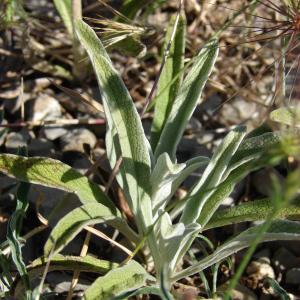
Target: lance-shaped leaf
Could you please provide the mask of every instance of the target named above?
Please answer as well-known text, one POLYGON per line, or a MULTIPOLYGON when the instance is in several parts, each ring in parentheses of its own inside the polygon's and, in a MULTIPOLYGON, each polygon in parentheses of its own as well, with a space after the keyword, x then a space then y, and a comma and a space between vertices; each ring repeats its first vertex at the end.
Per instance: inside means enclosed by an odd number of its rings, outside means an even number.
POLYGON ((201 180, 195 186, 191 191, 187 198, 188 199, 181 218, 181 222, 186 224, 194 222, 199 218, 202 209, 211 195, 213 194, 217 186, 224 180, 223 175, 226 171, 228 167, 230 161, 237 150, 242 140, 246 133, 245 127, 237 127, 226 136, 222 143, 218 147, 215 152, 203 174, 201 180))
MULTIPOLYGON (((182 271, 177 273, 172 279, 176 281, 199 272, 221 261, 235 253, 245 248, 249 247, 255 238, 258 232, 260 232, 262 224, 251 228, 243 232, 236 237, 232 239, 216 249, 213 253, 192 266, 182 271)), ((262 236, 261 242, 266 242, 282 240, 282 241, 295 240, 300 240, 300 222, 293 221, 277 220, 278 221, 273 221, 268 229, 262 236)))
POLYGON ((201 95, 202 90, 212 70, 218 53, 218 45, 216 41, 212 40, 201 50, 197 57, 194 58, 192 67, 183 82, 171 110, 167 121, 161 134, 155 153, 155 158, 157 158, 166 151, 174 162, 178 143, 179 143, 187 123, 193 112, 201 95))
POLYGON ((259 157, 266 154, 270 150, 268 149, 273 149, 279 146, 281 141, 280 133, 267 132, 263 134, 249 138, 245 138, 240 145, 238 149, 232 158, 226 171, 226 175, 223 177, 227 177, 230 172, 241 165, 259 157))
POLYGON ((132 241, 137 242, 137 238, 135 234, 121 217, 120 213, 116 216, 112 215, 109 209, 99 203, 90 203, 77 208, 73 210, 60 220, 57 224, 52 231, 48 240, 45 245, 44 250, 45 256, 47 256, 51 253, 57 253, 73 239, 85 226, 100 223, 106 223, 112 226, 117 229, 121 232, 132 241))
POLYGON ((189 248, 195 237, 199 232, 201 228, 198 224, 190 224, 186 226, 182 223, 180 223, 173 225, 170 217, 167 212, 160 211, 161 217, 159 221, 156 226, 155 230, 157 230, 158 242, 158 247, 160 255, 160 265, 156 264, 156 271, 160 273, 164 272, 167 281, 168 281, 177 264, 182 257, 189 248))
POLYGON ((73 36, 72 14, 72 0, 53 0, 54 3, 56 8, 58 11, 66 27, 68 32, 71 37, 73 36))
POLYGON ((200 167, 209 163, 209 159, 205 157, 197 157, 188 161, 183 164, 177 164, 172 162, 167 153, 163 153, 158 159, 156 164, 151 175, 152 199, 153 214, 157 213, 159 209, 163 209, 167 205, 168 201, 174 194, 182 182, 194 171, 200 167))
POLYGON ((280 143, 280 139, 278 135, 269 133, 271 134, 264 134, 260 136, 246 140, 241 145, 231 160, 223 176, 224 180, 219 185, 214 188, 212 193, 205 203, 199 216, 198 221, 204 228, 208 222, 224 199, 230 195, 233 190, 234 186, 248 174, 251 172, 268 165, 273 164, 278 162, 276 158, 273 162, 272 159, 272 154, 268 153, 270 147, 274 150, 280 143), (257 150, 257 154, 253 153, 257 150))
POLYGON ((276 122, 287 125, 299 127, 300 125, 300 108, 298 107, 282 107, 271 112, 270 117, 274 122, 276 122))
POLYGON ((154 278, 148 274, 144 268, 138 263, 133 260, 127 264, 119 268, 113 270, 108 273, 104 276, 99 278, 85 291, 84 296, 84 300, 97 300, 99 299, 108 300, 112 299, 122 293, 126 291, 131 291, 141 287, 145 285, 147 281, 154 281, 154 278))
MULTIPOLYGON (((116 263, 104 260, 101 260, 89 255, 83 257, 75 256, 66 256, 58 254, 51 257, 50 264, 48 268, 48 272, 55 271, 75 271, 96 273, 101 274, 105 274, 111 270, 120 266, 116 263)), ((49 261, 49 258, 42 257, 33 261, 28 267, 28 275, 31 281, 32 280, 43 274, 46 266, 49 261)), ((14 297, 17 299, 21 299, 24 294, 24 287, 23 282, 17 279, 15 284, 14 297)))
MULTIPOLYGON (((269 199, 262 199, 240 204, 236 206, 229 208, 221 210, 215 213, 204 229, 206 230, 209 229, 229 225, 244 222, 264 220, 271 214, 274 209, 274 203, 269 199)), ((300 215, 300 203, 294 203, 286 207, 281 208, 278 212, 277 217, 281 219, 288 218, 298 218, 300 215)))
POLYGON ((185 39, 186 23, 184 12, 181 10, 178 22, 176 22, 177 16, 173 16, 170 21, 170 22, 165 39, 164 50, 165 52, 171 39, 173 31, 175 30, 175 35, 170 49, 169 56, 167 57, 165 65, 162 72, 158 83, 157 96, 155 100, 155 111, 151 131, 151 144, 153 151, 154 151, 159 140, 163 127, 166 122, 179 89, 182 82, 184 65, 185 39))
POLYGON ((76 32, 80 41, 86 50, 93 65, 96 74, 103 98, 103 103, 106 115, 112 124, 115 134, 111 139, 116 141, 119 146, 122 157, 122 163, 120 167, 120 171, 123 175, 124 182, 121 183, 130 205, 135 215, 143 217, 145 223, 148 224, 152 223, 151 208, 151 204, 149 195, 150 191, 150 160, 149 151, 146 139, 140 119, 129 93, 114 67, 101 42, 93 30, 87 24, 79 20, 76 23, 76 32))
POLYGON ((95 184, 88 180, 88 178, 84 176, 69 166, 57 160, 48 158, 36 157, 29 158, 8 154, 0 154, 0 171, 9 176, 21 181, 45 186, 62 190, 67 192, 74 193, 77 195, 82 203, 99 202, 106 206, 110 209, 112 214, 117 214, 117 208, 103 192, 98 185, 95 184))

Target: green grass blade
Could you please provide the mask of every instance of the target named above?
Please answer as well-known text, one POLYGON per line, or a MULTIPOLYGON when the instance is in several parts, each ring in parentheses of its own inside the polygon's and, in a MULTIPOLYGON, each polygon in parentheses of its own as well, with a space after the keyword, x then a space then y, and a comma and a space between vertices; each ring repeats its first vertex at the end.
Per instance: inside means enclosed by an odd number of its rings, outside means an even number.
POLYGON ((25 263, 23 260, 21 245, 20 241, 19 241, 23 218, 25 215, 27 208, 28 208, 27 195, 29 191, 30 185, 26 183, 20 183, 17 193, 17 204, 16 209, 9 220, 7 233, 7 237, 8 243, 11 249, 12 259, 24 283, 26 290, 26 295, 27 299, 30 299, 30 283, 25 263))
POLYGON ((52 253, 57 253, 67 245, 85 226, 90 225, 101 223, 105 223, 110 225, 117 229, 121 232, 133 242, 137 242, 137 238, 135 234, 129 227, 126 222, 122 219, 121 214, 116 215, 112 215, 110 209, 104 206, 99 203, 90 203, 77 208, 73 210, 61 219, 54 228, 51 233, 49 238, 44 247, 44 253, 46 257, 52 253))
POLYGON ((191 116, 201 95, 202 90, 212 70, 218 53, 218 45, 217 41, 213 40, 203 48, 194 60, 194 64, 184 80, 172 107, 169 117, 165 125, 155 152, 155 158, 157 159, 162 153, 167 152, 173 160, 175 160, 176 150, 187 123, 191 116))
MULTIPOLYGON (((213 254, 211 254, 192 266, 176 274, 172 279, 175 281, 190 276, 207 268, 223 260, 237 252, 250 246, 257 234, 261 229, 264 224, 262 224, 251 228, 243 232, 236 237, 232 239, 216 249, 213 254)), ((283 241, 294 240, 300 240, 300 222, 281 220, 272 221, 266 232, 263 232, 261 242, 266 242, 282 240, 283 241)))
POLYGON ((158 83, 157 96, 155 100, 155 110, 151 132, 151 142, 152 150, 154 151, 157 145, 163 128, 167 120, 173 104, 183 79, 184 58, 185 48, 186 19, 183 10, 179 17, 178 24, 176 21, 177 16, 172 16, 166 35, 163 55, 171 39, 173 30, 176 30, 173 42, 172 43, 169 54, 162 72, 158 83), (177 24, 176 28, 173 27, 177 24), (175 81, 172 80, 176 77, 175 81))
POLYGON ((73 36, 73 32, 72 15, 72 0, 53 0, 54 3, 56 8, 60 15, 61 19, 62 19, 64 24, 67 29, 68 32, 71 37, 73 36))
POLYGON ((71 193, 75 193, 83 204, 91 202, 99 202, 108 207, 113 214, 117 214, 117 210, 115 206, 111 201, 104 193, 99 186, 91 182, 84 176, 69 166, 57 160, 47 158, 37 157, 27 158, 10 154, 0 154, 0 172, 21 181, 59 189, 71 193))
MULTIPOLYGON (((29 299, 31 298, 31 291, 30 282, 27 271, 25 263, 23 260, 21 245, 21 243, 19 240, 24 218, 29 205, 28 200, 28 195, 30 187, 29 183, 22 182, 20 183, 16 193, 16 208, 8 222, 7 239, 9 245, 11 249, 11 256, 17 270, 21 277, 23 282, 26 289, 26 298, 29 299)), ((18 153, 23 156, 27 156, 27 150, 26 146, 19 149, 18 153)))
POLYGON ((127 264, 119 268, 113 270, 108 273, 104 276, 99 278, 85 291, 84 298, 86 300, 96 300, 100 299, 105 300, 109 300, 113 298, 126 291, 129 291, 137 289, 145 285, 147 280, 153 281, 153 279, 140 264, 132 260, 127 264))
MULTIPOLYGON (((265 220, 270 214, 274 210, 273 203, 270 199, 263 199, 240 204, 234 207, 230 208, 224 209, 215 213, 211 219, 207 224, 204 229, 205 230, 218 227, 245 222, 256 221, 261 220, 265 220)), ((277 218, 283 219, 288 218, 298 217, 300 214, 300 203, 295 203, 286 207, 281 208, 278 213, 277 218)))
POLYGON ((86 50, 93 65, 103 97, 103 102, 106 116, 112 127, 115 134, 111 139, 115 141, 119 146, 122 157, 122 163, 120 168, 124 181, 121 183, 135 217, 139 218, 149 225, 152 221, 151 204, 149 195, 150 193, 150 185, 149 181, 150 175, 150 159, 148 143, 143 130, 142 124, 129 93, 120 77, 114 68, 101 42, 93 30, 87 24, 82 21, 76 21, 76 30, 79 40, 86 50))

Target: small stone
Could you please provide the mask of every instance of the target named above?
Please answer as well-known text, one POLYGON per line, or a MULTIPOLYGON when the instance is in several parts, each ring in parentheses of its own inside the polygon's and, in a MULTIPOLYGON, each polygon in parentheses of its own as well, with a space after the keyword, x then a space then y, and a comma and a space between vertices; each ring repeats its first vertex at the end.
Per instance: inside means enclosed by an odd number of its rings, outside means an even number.
POLYGON ((300 259, 297 257, 291 252, 285 248, 284 247, 280 247, 275 253, 272 259, 272 263, 275 268, 277 272, 281 272, 287 269, 289 269, 295 267, 300 267, 300 259))
POLYGON ((16 154, 18 152, 18 148, 20 147, 27 146, 28 142, 31 137, 31 136, 27 130, 22 130, 19 132, 11 132, 7 134, 6 139, 5 145, 6 149, 8 152, 16 154))
POLYGON ((255 274, 259 280, 266 278, 264 277, 268 277, 274 279, 275 279, 275 274, 273 269, 269 264, 260 262, 258 261, 252 261, 247 268, 246 273, 247 271, 247 274, 251 275, 255 274))
MULTIPOLYGON (((238 283, 235 288, 231 291, 231 298, 235 300, 256 300, 258 299, 256 295, 248 288, 238 283)), ((228 287, 228 282, 220 287, 220 291, 226 291, 228 287)))
POLYGON ((85 152, 84 145, 88 145, 91 149, 95 147, 97 140, 96 136, 90 131, 87 129, 83 128, 79 128, 77 129, 69 130, 65 135, 61 137, 60 141, 61 147, 64 152, 69 151, 85 152))
POLYGON ((264 279, 268 277, 274 279, 275 279, 275 273, 273 269, 269 264, 260 262, 258 261, 252 261, 249 265, 246 270, 246 273, 249 275, 247 279, 250 284, 251 281, 251 287, 255 289, 261 284, 264 279))
POLYGON ((236 100, 232 101, 229 102, 231 103, 225 103, 223 107, 221 113, 221 118, 223 123, 224 121, 224 124, 231 125, 240 123, 243 121, 254 118, 254 117, 257 113, 257 108, 255 103, 247 101, 240 97, 239 96, 236 100))
POLYGON ((83 153, 75 151, 68 151, 63 153, 62 160, 65 163, 69 165, 78 171, 82 174, 83 174, 90 168, 92 164, 86 155, 83 153))
POLYGON ((54 144, 50 141, 42 138, 40 139, 33 139, 28 146, 29 157, 30 156, 47 156, 47 157, 51 156, 54 152, 54 144))
POLYGON ((285 284, 299 285, 300 287, 300 268, 293 268, 289 270, 288 270, 286 274, 285 284))
MULTIPOLYGON (((55 120, 60 119, 62 116, 61 106, 59 102, 54 98, 46 94, 41 94, 35 101, 33 106, 32 121, 55 120)), ((47 138, 47 139, 52 140, 54 140, 60 137, 66 133, 67 131, 65 128, 57 126, 58 127, 46 127, 42 130, 47 138)))
POLYGON ((253 255, 253 258, 257 261, 263 263, 269 264, 270 266, 271 262, 271 258, 270 260, 271 255, 270 250, 267 248, 265 248, 258 252, 253 255))

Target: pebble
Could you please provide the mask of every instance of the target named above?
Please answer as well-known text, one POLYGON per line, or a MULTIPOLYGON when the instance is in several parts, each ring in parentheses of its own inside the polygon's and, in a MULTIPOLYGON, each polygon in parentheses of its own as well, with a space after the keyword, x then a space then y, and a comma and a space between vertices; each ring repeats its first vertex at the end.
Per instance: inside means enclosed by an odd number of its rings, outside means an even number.
POLYGON ((77 129, 69 129, 67 133, 63 136, 60 139, 60 143, 62 151, 67 152, 65 151, 70 151, 85 152, 84 145, 85 144, 87 144, 92 150, 96 144, 97 140, 96 136, 92 132, 87 129, 83 128, 79 128, 77 129))
MULTIPOLYGON (((55 120, 62 118, 62 114, 61 107, 60 103, 53 97, 46 94, 40 94, 38 98, 34 102, 33 106, 32 121, 55 120)), ((54 140, 58 138, 67 133, 67 129, 60 126, 55 127, 43 127, 42 131, 48 140, 54 140)))
POLYGON ((289 270, 288 270, 286 274, 286 278, 285 281, 287 284, 298 285, 300 286, 300 268, 293 268, 289 270))
POLYGON ((264 249, 263 249, 254 254, 253 257, 256 261, 263 263, 269 264, 270 266, 271 262, 271 258, 270 260, 271 254, 270 249, 266 248, 264 249))
POLYGON ((297 257, 291 252, 285 248, 283 247, 281 247, 275 252, 273 257, 272 260, 272 264, 273 264, 276 271, 281 272, 286 270, 297 266, 300 267, 300 259, 297 257))
POLYGON ((267 263, 262 262, 258 261, 252 261, 249 265, 246 270, 246 272, 249 276, 250 274, 252 278, 255 282, 258 282, 262 280, 267 277, 274 279, 275 279, 275 273, 272 267, 267 263))
POLYGON ((257 108, 255 103, 253 102, 247 101, 240 97, 239 97, 235 100, 224 104, 221 113, 221 123, 227 124, 230 125, 235 125, 241 123, 241 122, 249 119, 253 119, 257 112, 257 108))
POLYGON ((30 156, 42 156, 49 157, 53 156, 54 152, 55 152, 54 145, 51 141, 43 138, 39 139, 33 139, 28 146, 29 157, 30 156))
POLYGON ((10 153, 16 154, 18 152, 18 148, 23 146, 27 146, 28 142, 29 141, 31 137, 30 133, 26 130, 22 130, 18 132, 11 132, 7 134, 5 144, 6 150, 10 153))

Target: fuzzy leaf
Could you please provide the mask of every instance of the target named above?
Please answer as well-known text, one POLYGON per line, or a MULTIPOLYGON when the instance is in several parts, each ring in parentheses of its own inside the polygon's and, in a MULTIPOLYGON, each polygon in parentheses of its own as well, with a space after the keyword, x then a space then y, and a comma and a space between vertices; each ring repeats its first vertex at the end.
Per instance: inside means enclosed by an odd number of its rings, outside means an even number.
MULTIPOLYGON (((258 200, 240 204, 234 207, 221 210, 215 213, 211 219, 205 227, 205 230, 218 227, 234 224, 242 222, 248 222, 253 221, 264 220, 271 214, 274 209, 274 205, 271 200, 267 199, 262 200, 258 200)), ((291 218, 300 216, 300 203, 294 204, 281 208, 278 213, 277 217, 281 219, 287 218, 291 218)))
POLYGON ((186 226, 182 223, 178 223, 173 225, 169 215, 166 213, 161 212, 163 214, 157 224, 158 232, 158 245, 160 256, 160 261, 161 265, 156 267, 156 272, 166 272, 165 276, 167 280, 172 273, 176 266, 178 262, 189 248, 196 235, 199 233, 201 227, 197 224, 190 224, 186 226))
POLYGON ((177 16, 173 16, 170 21, 165 39, 164 50, 165 51, 171 38, 173 30, 175 30, 175 35, 171 46, 170 51, 158 83, 157 96, 155 100, 155 111, 151 131, 151 144, 153 151, 155 150, 163 128, 167 120, 173 104, 183 79, 184 58, 185 50, 185 42, 186 20, 183 10, 179 17, 176 29, 174 27, 177 16))
POLYGON ((0 154, 0 171, 9 176, 21 181, 36 184, 58 189, 71 193, 75 193, 83 204, 91 202, 99 202, 106 206, 110 209, 112 214, 118 214, 116 207, 97 185, 91 182, 84 176, 69 166, 57 160, 47 158, 37 157, 27 158, 10 154, 0 154))
POLYGON ((300 108, 298 107, 282 107, 280 108, 275 110, 271 112, 270 117, 270 119, 276 122, 287 125, 299 127, 300 125, 300 108))
POLYGON ((93 30, 87 24, 79 20, 76 23, 76 30, 79 40, 86 50, 93 65, 96 74, 103 98, 103 103, 106 116, 112 127, 108 134, 114 133, 110 138, 114 145, 118 144, 122 157, 122 163, 120 167, 120 171, 123 179, 120 183, 126 195, 128 201, 133 212, 140 222, 138 222, 139 227, 147 227, 152 221, 151 201, 149 196, 150 192, 150 185, 149 181, 150 175, 150 167, 151 163, 150 159, 148 146, 140 119, 129 93, 114 67, 101 42, 93 30))
POLYGON ((203 174, 201 179, 198 184, 196 184, 187 197, 187 202, 182 214, 181 221, 186 224, 194 222, 198 219, 203 208, 209 198, 214 192, 216 187, 224 180, 223 176, 227 169, 230 161, 237 150, 246 132, 244 127, 238 127, 230 132, 223 141, 218 147, 215 152, 203 174))
POLYGON ((169 157, 166 152, 159 157, 151 175, 152 197, 151 196, 152 202, 153 212, 154 216, 158 211, 158 209, 163 209, 167 205, 168 201, 174 194, 182 182, 194 171, 200 167, 208 163, 209 159, 205 157, 197 157, 188 161, 184 164, 174 164, 169 157))
POLYGON ((57 224, 52 231, 48 240, 45 245, 44 250, 45 256, 47 256, 51 253, 57 253, 71 241, 85 226, 95 224, 102 223, 106 223, 116 228, 131 240, 136 241, 136 237, 133 231, 129 227, 125 221, 121 217, 120 213, 116 216, 112 215, 110 210, 105 206, 99 203, 90 203, 77 208, 73 210, 60 220, 57 224))
MULTIPOLYGON (((105 274, 111 270, 118 267, 119 264, 104 260, 100 260, 92 256, 88 255, 83 257, 75 256, 66 256, 58 254, 51 258, 49 267, 48 272, 55 271, 71 271, 90 272, 94 273, 105 274)), ((28 274, 31 280, 43 274, 46 265, 49 259, 43 257, 35 260, 28 266, 28 274)), ((15 290, 14 295, 16 299, 20 299, 24 292, 24 287, 21 281, 17 281, 15 290)))
POLYGON ((218 46, 217 41, 213 40, 205 46, 195 58, 193 65, 183 82, 180 88, 171 110, 167 121, 161 134, 155 153, 155 157, 156 159, 164 152, 168 153, 172 160, 175 161, 177 147, 187 123, 193 112, 201 95, 202 90, 212 70, 218 53, 218 46))
POLYGON ((143 267, 135 261, 132 260, 127 264, 119 268, 113 270, 108 273, 104 276, 99 278, 85 291, 84 298, 86 300, 97 300, 95 299, 109 300, 118 295, 126 291, 131 291, 141 287, 145 285, 147 280, 154 281, 153 277, 149 275, 143 267))
POLYGON ((73 36, 72 14, 72 0, 53 0, 54 3, 56 8, 58 11, 63 21, 66 28, 67 28, 68 32, 71 37, 73 36))
MULTIPOLYGON (((199 272, 221 261, 235 253, 245 248, 249 247, 255 238, 257 234, 260 230, 262 225, 258 225, 247 230, 243 232, 236 237, 230 240, 216 249, 213 253, 192 266, 176 274, 172 279, 176 281, 199 272)), ((282 220, 278 220, 272 222, 270 227, 268 229, 262 236, 261 242, 266 242, 282 240, 294 240, 300 240, 300 222, 282 220)))

